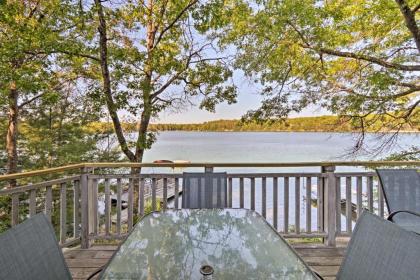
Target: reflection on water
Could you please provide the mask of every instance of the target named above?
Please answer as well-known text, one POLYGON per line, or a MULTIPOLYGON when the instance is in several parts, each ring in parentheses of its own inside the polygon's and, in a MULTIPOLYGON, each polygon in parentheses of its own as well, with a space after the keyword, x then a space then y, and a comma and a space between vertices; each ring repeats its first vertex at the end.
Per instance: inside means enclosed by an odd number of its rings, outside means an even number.
POLYGON ((289 247, 265 222, 259 215, 252 211, 240 209, 188 210, 184 209, 150 214, 137 224, 134 230, 120 249, 105 272, 103 279, 201 279, 200 269, 201 265, 211 265, 214 269, 213 279, 315 279, 311 272, 289 247))

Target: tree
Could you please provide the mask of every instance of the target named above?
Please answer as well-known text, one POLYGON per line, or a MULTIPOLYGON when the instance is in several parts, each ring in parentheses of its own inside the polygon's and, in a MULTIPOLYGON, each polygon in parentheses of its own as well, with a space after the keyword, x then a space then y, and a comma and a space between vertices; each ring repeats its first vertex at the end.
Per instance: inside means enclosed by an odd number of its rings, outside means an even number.
MULTIPOLYGON (((7 173, 14 173, 18 171, 18 130, 21 111, 31 103, 52 93, 59 87, 61 73, 54 68, 54 49, 63 42, 61 35, 63 31, 67 29, 66 14, 69 10, 68 3, 64 1, 51 0, 47 1, 11 1, 3 1, 0 6, 0 103, 3 111, 7 111, 8 121, 6 139, 7 163, 7 173)), ((12 187, 16 183, 11 182, 12 187)))
POLYGON ((195 98, 201 98, 200 107, 213 111, 217 103, 225 101, 229 103, 235 102, 236 88, 231 82, 232 72, 224 58, 219 56, 215 38, 201 32, 192 15, 199 7, 197 0, 172 1, 168 0, 149 0, 145 2, 129 2, 118 5, 96 0, 90 10, 97 16, 90 18, 97 21, 98 33, 91 41, 85 39, 87 52, 95 55, 98 59, 89 59, 94 64, 100 66, 98 95, 104 102, 109 113, 120 148, 130 162, 141 162, 146 149, 150 148, 154 140, 154 134, 149 131, 150 120, 164 110, 180 109, 195 98), (121 119, 129 115, 137 121, 136 138, 130 141, 121 124, 121 119))
MULTIPOLYGON (((107 136, 104 132, 90 130, 89 126, 92 122, 98 121, 102 115, 100 102, 95 104, 93 99, 77 90, 74 82, 69 82, 64 84, 57 94, 48 98, 38 99, 24 109, 21 115, 22 119, 20 127, 21 140, 20 159, 23 167, 29 167, 36 169, 59 166, 82 161, 100 161, 108 155, 104 153, 103 140, 107 136)), ((116 158, 114 153, 110 154, 108 160, 112 160, 116 158)))
POLYGON ((408 127, 418 129, 420 122, 419 98, 420 44, 420 34, 417 17, 420 9, 417 1, 404 0, 354 1, 314 1, 310 0, 260 1, 248 1, 240 13, 230 11, 244 6, 243 2, 239 3, 235 2, 232 9, 219 12, 218 18, 225 17, 225 21, 215 20, 215 16, 206 18, 208 25, 216 29, 222 28, 219 34, 226 45, 233 43, 237 49, 236 66, 244 70, 246 74, 262 84, 263 88, 262 94, 266 97, 259 109, 248 112, 244 118, 261 120, 283 118, 291 112, 298 112, 311 104, 319 104, 335 114, 345 117, 360 133, 355 146, 355 151, 364 150, 365 131, 369 129, 379 132, 393 132, 385 134, 371 152, 379 152, 393 143, 401 130, 408 127))

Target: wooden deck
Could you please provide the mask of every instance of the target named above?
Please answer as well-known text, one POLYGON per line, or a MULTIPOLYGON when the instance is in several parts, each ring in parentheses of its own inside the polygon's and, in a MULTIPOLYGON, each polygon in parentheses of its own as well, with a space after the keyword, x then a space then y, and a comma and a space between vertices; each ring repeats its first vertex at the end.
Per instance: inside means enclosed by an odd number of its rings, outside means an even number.
MULTIPOLYGON (((302 244, 297 244, 293 245, 296 250, 307 263, 323 277, 327 280, 331 280, 335 278, 344 255, 345 247, 348 241, 344 240, 344 241, 339 242, 338 246, 334 248, 318 244, 314 245, 302 244)), ((95 245, 88 249, 83 249, 77 248, 65 250, 64 254, 72 275, 74 279, 85 279, 92 273, 100 267, 107 264, 112 255, 117 248, 117 246, 105 245, 95 245)))

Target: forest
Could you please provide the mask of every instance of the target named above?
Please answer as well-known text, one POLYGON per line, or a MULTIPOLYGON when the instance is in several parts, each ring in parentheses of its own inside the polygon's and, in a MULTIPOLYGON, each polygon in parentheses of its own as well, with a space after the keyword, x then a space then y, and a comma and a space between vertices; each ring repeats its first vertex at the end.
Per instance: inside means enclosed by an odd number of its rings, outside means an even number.
MULTIPOLYGON (((154 132, 165 131, 201 131, 224 132, 234 131, 253 132, 259 131, 276 132, 358 132, 357 127, 351 123, 348 119, 335 116, 320 116, 316 117, 301 117, 289 118, 281 120, 259 121, 247 121, 231 119, 229 120, 218 120, 199 123, 164 123, 150 124, 149 130, 154 132)), ((88 125, 86 129, 93 133, 112 133, 112 123, 96 122, 88 125)), ((414 133, 420 131, 420 121, 417 120, 413 126, 407 125, 402 128, 400 132, 410 132, 414 133)), ((370 126, 366 131, 373 133, 380 133, 384 123, 378 122, 374 125, 370 126)), ((126 131, 131 132, 135 132, 136 126, 130 123, 124 123, 123 125, 126 131)))

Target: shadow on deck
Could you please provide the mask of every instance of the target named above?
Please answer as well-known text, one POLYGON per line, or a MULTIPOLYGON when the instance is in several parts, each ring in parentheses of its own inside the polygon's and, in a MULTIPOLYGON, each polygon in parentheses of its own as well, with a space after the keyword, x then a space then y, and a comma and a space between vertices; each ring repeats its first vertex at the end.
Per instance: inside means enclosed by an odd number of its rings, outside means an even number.
MULTIPOLYGON (((336 274, 343 259, 344 253, 348 241, 346 238, 341 240, 337 240, 337 247, 328 247, 321 244, 307 244, 299 243, 292 245, 295 249, 306 262, 323 277, 327 280, 335 279, 336 274)), ((66 250, 64 253, 65 258, 74 279, 85 279, 98 268, 106 264, 112 256, 117 247, 114 245, 95 245, 88 249, 75 248, 66 250)))

